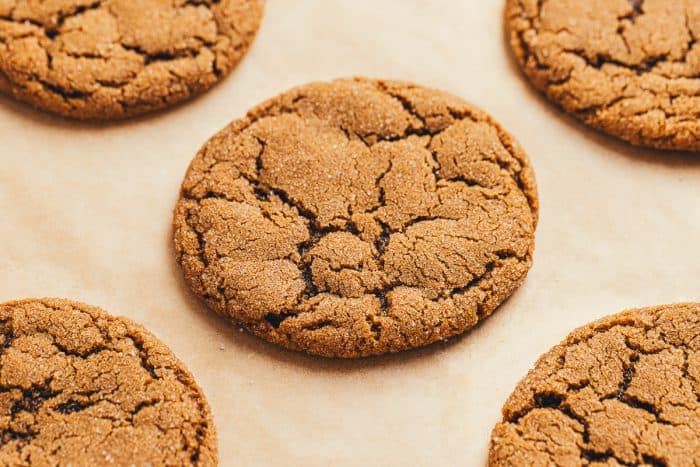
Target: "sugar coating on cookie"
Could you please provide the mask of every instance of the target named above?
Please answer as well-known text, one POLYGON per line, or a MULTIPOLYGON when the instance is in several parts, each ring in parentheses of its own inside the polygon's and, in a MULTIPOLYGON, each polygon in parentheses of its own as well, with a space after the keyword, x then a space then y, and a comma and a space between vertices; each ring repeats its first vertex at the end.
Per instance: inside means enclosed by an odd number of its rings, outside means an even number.
POLYGON ((575 331, 562 343, 542 357, 510 397, 503 408, 503 420, 493 430, 489 462, 490 466, 553 465, 561 466, 612 465, 679 466, 700 464, 700 304, 682 304, 628 311, 596 322, 575 331))
POLYGON ((191 375, 166 347, 144 328, 125 319, 111 316, 96 308, 62 299, 40 299, 0 304, 0 465, 65 465, 88 466, 139 465, 217 465, 216 436, 208 404, 191 375))
POLYGON ((507 0, 506 23, 515 55, 532 83, 550 99, 587 124, 634 144, 673 150, 700 150, 700 3, 696 0, 507 0))
POLYGON ((356 79, 303 85, 264 103, 214 136, 197 154, 186 175, 174 216, 176 254, 188 284, 211 308, 267 340, 294 349, 328 357, 358 357, 418 347, 459 334, 486 317, 521 284, 531 264, 537 215, 537 196, 532 168, 519 145, 492 118, 452 95, 407 83, 356 79))
POLYGON ((2 0, 0 4, 0 90, 42 109, 77 119, 104 120, 124 118, 169 106, 209 88, 229 73, 245 54, 257 31, 262 17, 263 3, 259 0, 58 0, 52 1, 2 0))

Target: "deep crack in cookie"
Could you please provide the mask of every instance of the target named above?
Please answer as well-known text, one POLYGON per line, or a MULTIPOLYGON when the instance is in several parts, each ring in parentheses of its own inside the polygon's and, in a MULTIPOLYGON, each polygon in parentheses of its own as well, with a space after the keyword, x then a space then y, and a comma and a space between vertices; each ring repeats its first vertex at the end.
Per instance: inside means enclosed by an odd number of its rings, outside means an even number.
POLYGON ((73 118, 89 120, 107 120, 123 118, 167 107, 208 89, 228 74, 242 58, 253 40, 261 21, 263 6, 261 0, 60 0, 40 2, 29 0, 0 0, 0 90, 39 108, 73 118))
POLYGON ((62 299, 43 299, 0 303, 0 465, 68 465, 81 466, 126 465, 217 465, 216 435, 208 404, 191 375, 166 347, 144 328, 125 319, 111 316, 96 308, 62 299))
POLYGON ((589 125, 634 144, 665 149, 700 151, 700 3, 696 0, 507 0, 506 23, 515 56, 533 85, 568 112, 589 125))
POLYGON ((176 254, 188 284, 210 307, 259 336, 283 346, 325 356, 354 357, 391 352, 424 345, 464 332, 486 317, 521 284, 531 264, 538 207, 534 175, 522 149, 492 118, 452 95, 406 83, 357 79, 303 85, 264 103, 217 134, 201 149, 188 170, 174 216, 176 254))
POLYGON ((575 331, 562 343, 541 357, 525 379, 521 381, 503 408, 503 420, 495 428, 492 434, 489 466, 543 466, 622 465, 675 466, 700 464, 700 304, 683 304, 633 310, 605 318, 575 331))

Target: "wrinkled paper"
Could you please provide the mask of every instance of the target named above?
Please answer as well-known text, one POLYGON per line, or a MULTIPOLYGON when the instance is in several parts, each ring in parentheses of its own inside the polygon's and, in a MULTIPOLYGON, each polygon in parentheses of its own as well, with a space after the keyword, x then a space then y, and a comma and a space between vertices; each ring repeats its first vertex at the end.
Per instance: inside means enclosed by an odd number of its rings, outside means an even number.
POLYGON ((554 108, 529 87, 511 58, 502 28, 503 0, 332 0, 268 0, 262 28, 249 54, 234 73, 207 94, 174 109, 122 123, 103 125, 80 124, 42 114, 6 98, 0 98, 0 300, 54 295, 83 301, 142 323, 166 343, 194 374, 212 407, 217 427, 221 466, 286 465, 333 466, 372 465, 485 465, 491 430, 508 395, 538 357, 577 326, 626 308, 700 299, 700 155, 638 149, 592 131, 554 108), (354 75, 401 79, 448 90, 487 110, 519 139, 536 167, 541 205, 534 266, 522 288, 491 317, 467 335, 431 347, 392 356, 355 361, 329 361, 282 350, 250 336, 212 314, 187 290, 173 256, 171 221, 179 186, 190 160, 208 137, 257 103, 300 83, 354 75))

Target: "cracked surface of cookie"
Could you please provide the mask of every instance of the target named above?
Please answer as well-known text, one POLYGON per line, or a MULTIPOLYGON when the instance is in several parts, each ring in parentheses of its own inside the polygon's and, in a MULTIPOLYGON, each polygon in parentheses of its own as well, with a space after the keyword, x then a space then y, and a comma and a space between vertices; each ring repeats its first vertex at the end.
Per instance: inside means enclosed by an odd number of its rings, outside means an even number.
POLYGON ((681 304, 629 311, 600 320, 575 331, 562 343, 543 356, 510 397, 503 408, 503 421, 496 426, 492 434, 489 466, 550 465, 564 466, 603 465, 687 466, 700 464, 700 304, 681 304))
POLYGON ((167 107, 208 89, 228 74, 242 58, 253 40, 261 20, 263 7, 262 0, 0 0, 0 90, 36 107, 68 117, 89 120, 107 120, 123 118, 167 107))
POLYGON ((61 299, 39 299, 0 304, 0 465, 30 465, 40 466, 59 465, 90 466, 123 465, 216 465, 216 436, 208 404, 190 374, 165 346, 143 328, 125 319, 111 316, 97 308, 61 299))
POLYGON ((184 180, 174 216, 176 255, 189 285, 213 309, 263 338, 290 348, 328 357, 359 357, 421 346, 461 333, 488 315, 520 285, 530 267, 537 214, 537 195, 532 169, 520 146, 487 115, 452 95, 407 83, 359 79, 302 85, 264 103, 214 136, 195 157, 184 180))
POLYGON ((514 53, 531 82, 551 100, 587 124, 634 144, 664 149, 700 151, 700 3, 696 0, 507 0, 506 23, 514 53))

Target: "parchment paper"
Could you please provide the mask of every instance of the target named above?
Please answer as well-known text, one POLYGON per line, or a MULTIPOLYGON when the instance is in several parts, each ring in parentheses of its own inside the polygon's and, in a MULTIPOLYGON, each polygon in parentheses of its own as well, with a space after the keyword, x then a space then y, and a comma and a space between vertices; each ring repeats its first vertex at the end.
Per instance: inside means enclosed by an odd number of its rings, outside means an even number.
POLYGON ((490 433, 505 399, 536 358, 578 326, 625 308, 700 299, 700 156, 637 149, 589 130, 554 108, 530 89, 511 58, 502 33, 503 0, 269 0, 260 33, 250 52, 233 75, 209 93, 175 109, 124 123, 93 127, 48 116, 0 97, 0 300, 46 296, 77 299, 141 322, 162 339, 192 371, 210 401, 218 428, 221 465, 485 465, 490 433), (282 350, 243 333, 207 311, 185 287, 172 253, 171 214, 185 169, 201 144, 216 131, 260 101, 300 83, 353 75, 404 79, 454 92, 487 110, 521 141, 535 165, 542 205, 534 266, 524 286, 498 311, 475 330, 446 344, 393 356, 357 361, 327 361, 282 350))

